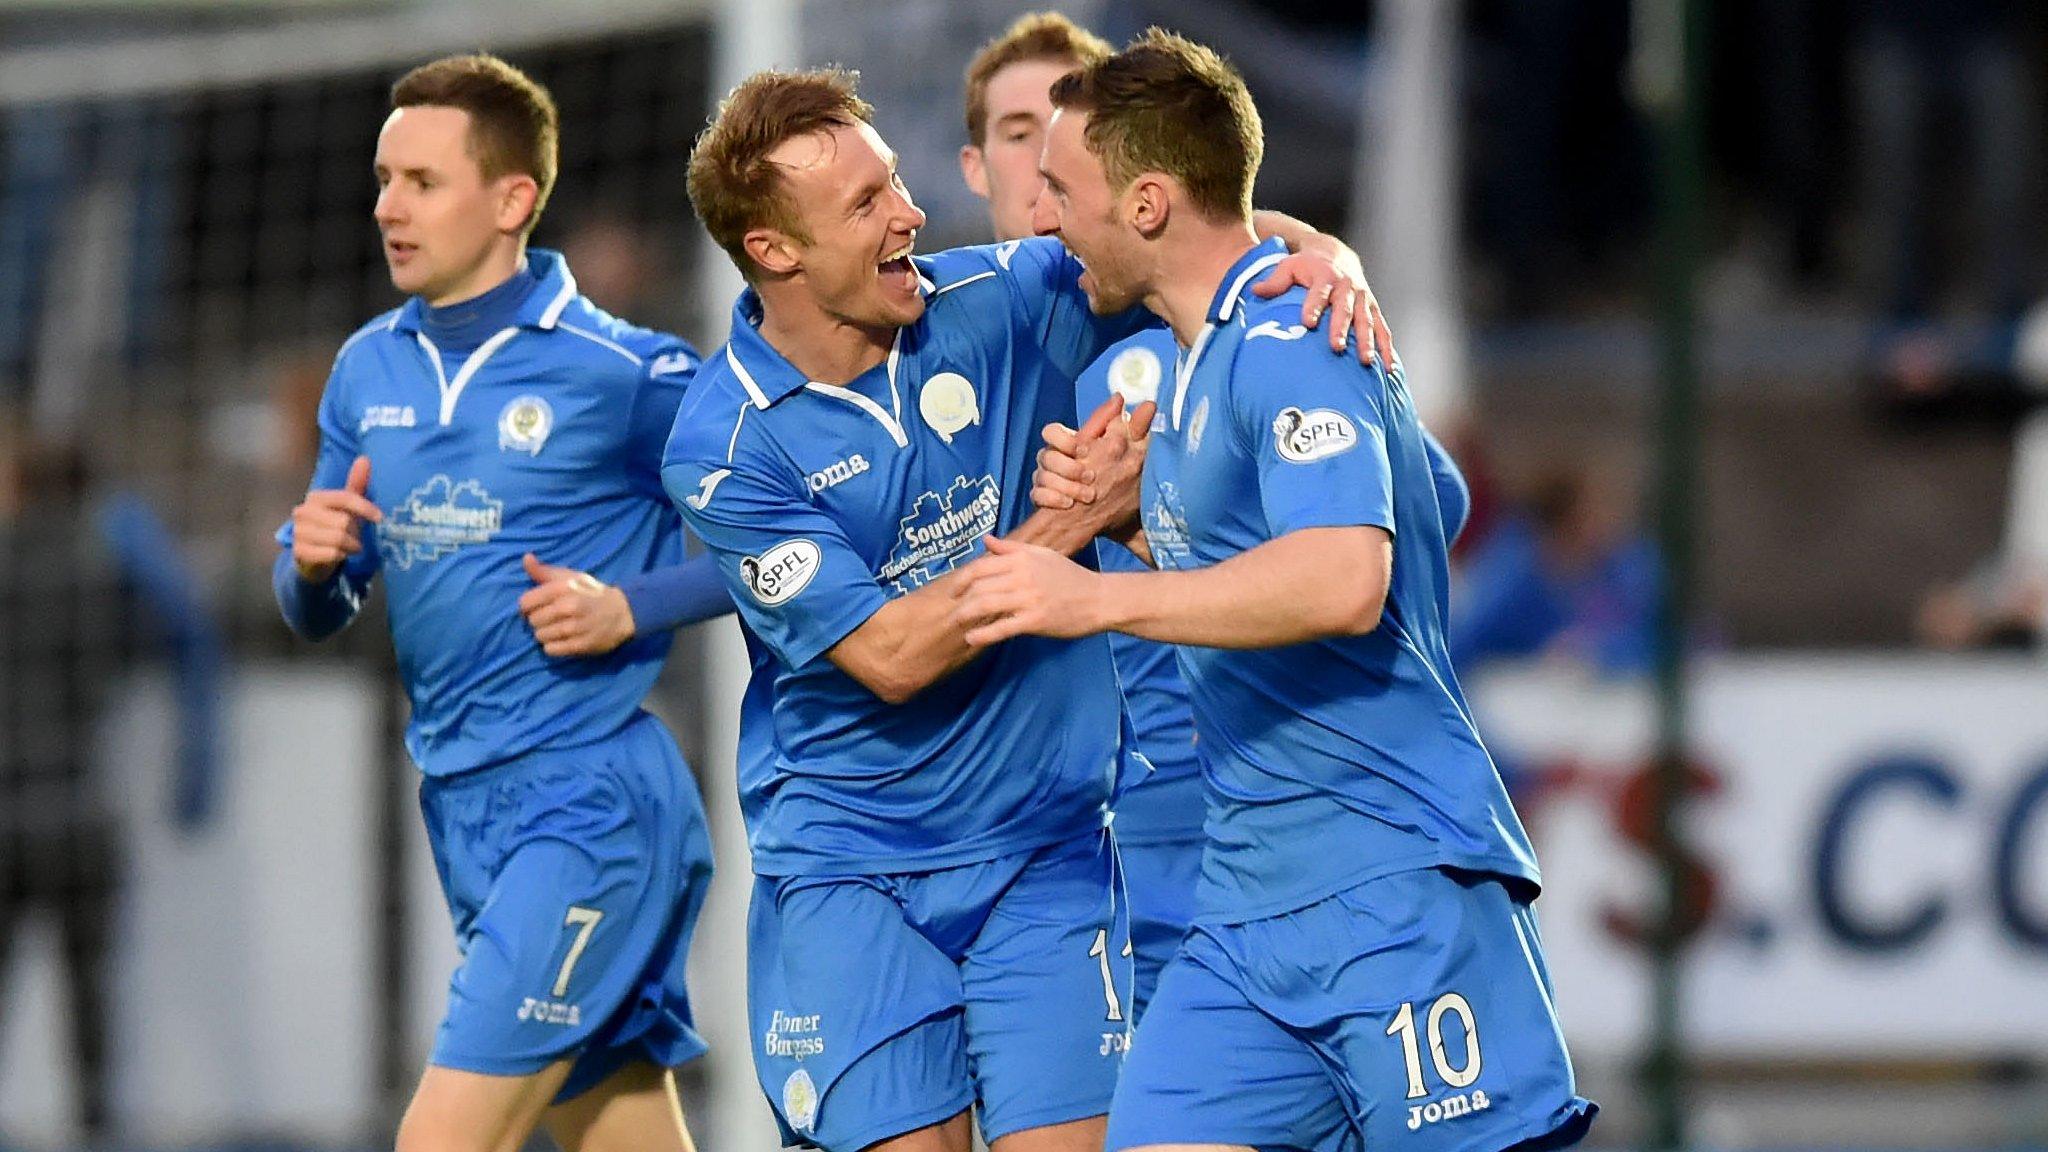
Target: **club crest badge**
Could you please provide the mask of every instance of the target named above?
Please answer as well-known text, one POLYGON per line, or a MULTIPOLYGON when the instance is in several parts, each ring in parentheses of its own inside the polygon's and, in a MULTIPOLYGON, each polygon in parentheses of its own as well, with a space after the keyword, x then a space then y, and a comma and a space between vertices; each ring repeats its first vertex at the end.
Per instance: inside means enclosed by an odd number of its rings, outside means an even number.
POLYGON ((501 412, 498 421, 499 445, 502 450, 520 451, 537 456, 552 430, 554 415, 551 407, 545 399, 534 395, 522 395, 509 402, 501 412))
POLYGON ((784 1119, 791 1129, 798 1131, 814 1131, 820 1099, 815 1084, 805 1069, 799 1067, 786 1080, 782 1090, 782 1107, 784 1119))
POLYGON ((1205 395, 1197 405, 1190 422, 1187 435, 1187 449, 1190 454, 1198 452, 1201 446, 1210 414, 1210 400, 1205 395))
POLYGON ((1110 388, 1124 398, 1128 410, 1148 401, 1156 401, 1163 371, 1160 357, 1151 349, 1143 347, 1131 347, 1117 354, 1110 363, 1107 374, 1110 388))
POLYGON ((919 397, 919 408, 924 421, 949 445, 954 436, 971 425, 980 423, 981 418, 973 385, 968 379, 958 373, 942 372, 933 376, 923 385, 919 397))

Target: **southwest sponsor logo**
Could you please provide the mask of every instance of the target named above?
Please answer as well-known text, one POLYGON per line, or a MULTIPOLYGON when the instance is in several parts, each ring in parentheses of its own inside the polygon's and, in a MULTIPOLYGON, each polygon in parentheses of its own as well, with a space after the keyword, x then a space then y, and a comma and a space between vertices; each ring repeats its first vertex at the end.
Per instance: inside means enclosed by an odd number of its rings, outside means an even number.
POLYGON ((1143 521, 1148 543, 1158 564, 1162 569, 1191 567, 1192 552, 1189 545, 1186 513, 1176 486, 1169 481, 1159 485, 1157 494, 1151 506, 1144 511, 1143 521))
POLYGON ((392 510, 378 529, 381 558, 399 569, 408 569, 415 563, 436 561, 464 546, 485 543, 495 537, 502 527, 503 502, 493 499, 478 481, 472 479, 457 483, 445 474, 437 474, 412 492, 392 510))
POLYGON ((897 542, 878 576, 891 583, 900 595, 932 581, 970 557, 981 539, 996 528, 1000 507, 1000 488, 990 475, 975 479, 959 476, 943 495, 929 491, 918 496, 911 513, 901 519, 897 542))
POLYGON ((800 538, 779 543, 755 557, 742 558, 740 566, 743 580, 757 601, 766 606, 781 605, 797 595, 816 575, 822 564, 821 548, 812 541, 800 538))
POLYGON ((1342 454, 1356 446, 1358 436, 1355 427, 1346 415, 1331 409, 1306 410, 1291 406, 1282 409, 1272 424, 1277 450, 1283 459, 1296 463, 1306 463, 1342 454))

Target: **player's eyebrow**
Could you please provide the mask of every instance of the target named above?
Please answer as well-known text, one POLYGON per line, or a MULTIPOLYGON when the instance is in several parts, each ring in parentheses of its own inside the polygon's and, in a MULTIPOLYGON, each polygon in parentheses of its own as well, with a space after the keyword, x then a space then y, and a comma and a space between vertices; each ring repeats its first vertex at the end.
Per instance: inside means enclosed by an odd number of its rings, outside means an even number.
POLYGON ((857 207, 865 200, 878 194, 887 187, 898 171, 898 155, 885 147, 882 155, 887 167, 884 178, 879 181, 869 181, 855 186, 844 203, 849 211, 857 207))
MULTIPOLYGON (((400 169, 396 175, 418 180, 434 175, 432 168, 414 166, 400 169)), ((393 173, 391 169, 382 163, 373 165, 373 174, 378 178, 383 179, 391 177, 393 173)))
POLYGON ((1034 127, 1038 125, 1039 119, 1034 113, 1027 111, 1014 111, 1005 114, 997 119, 996 126, 1000 128, 1015 123, 1027 127, 1034 127))

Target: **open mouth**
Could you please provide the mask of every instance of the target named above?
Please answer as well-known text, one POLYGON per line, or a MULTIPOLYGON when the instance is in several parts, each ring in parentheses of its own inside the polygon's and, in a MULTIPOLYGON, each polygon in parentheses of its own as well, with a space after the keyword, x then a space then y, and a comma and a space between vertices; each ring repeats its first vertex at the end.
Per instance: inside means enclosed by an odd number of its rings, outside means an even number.
POLYGON ((387 257, 396 261, 405 261, 415 254, 417 250, 417 245, 407 242, 391 240, 386 240, 385 245, 387 257))
POLYGON ((905 244, 878 264, 878 272, 883 282, 904 292, 914 291, 916 286, 916 272, 910 258, 915 241, 905 244))

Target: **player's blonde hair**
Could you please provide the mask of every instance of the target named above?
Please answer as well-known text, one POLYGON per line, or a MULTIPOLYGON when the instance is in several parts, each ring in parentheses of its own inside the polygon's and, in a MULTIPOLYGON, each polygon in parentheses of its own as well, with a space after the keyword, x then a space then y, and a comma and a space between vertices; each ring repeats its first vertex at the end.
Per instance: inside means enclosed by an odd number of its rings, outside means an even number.
POLYGON ((687 188, 694 210, 704 227, 751 283, 760 271, 744 248, 744 238, 750 229, 766 226, 781 231, 806 244, 811 240, 787 194, 780 169, 767 158, 784 141, 804 135, 872 121, 872 109, 857 93, 858 74, 838 67, 800 71, 762 71, 744 80, 723 99, 713 120, 696 140, 689 162, 687 188))
POLYGON ((1045 11, 1028 13, 1018 18, 1001 34, 982 45, 965 70, 965 118, 969 142, 978 148, 984 144, 988 125, 988 88, 995 75, 1015 63, 1041 61, 1065 63, 1077 68, 1096 64, 1113 54, 1113 46, 1059 12, 1045 11))
POLYGON ((1112 193, 1122 193, 1141 172, 1159 172, 1175 178, 1198 210, 1215 219, 1249 219, 1252 188, 1264 151, 1261 119, 1241 76, 1220 56, 1208 48, 1154 27, 1118 53, 1063 77, 1050 89, 1055 107, 1089 115, 1083 137, 1088 148, 1102 162, 1112 193))

